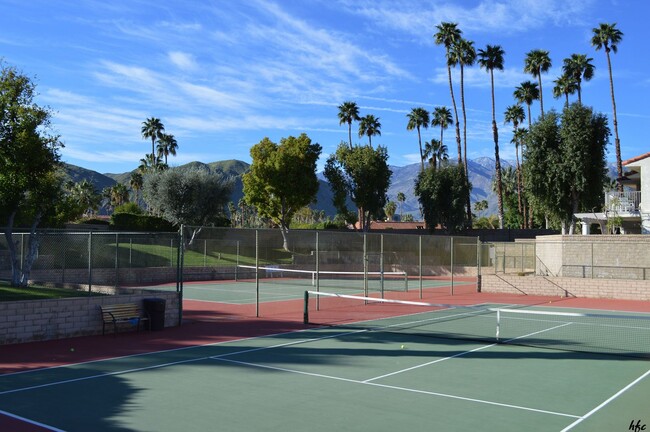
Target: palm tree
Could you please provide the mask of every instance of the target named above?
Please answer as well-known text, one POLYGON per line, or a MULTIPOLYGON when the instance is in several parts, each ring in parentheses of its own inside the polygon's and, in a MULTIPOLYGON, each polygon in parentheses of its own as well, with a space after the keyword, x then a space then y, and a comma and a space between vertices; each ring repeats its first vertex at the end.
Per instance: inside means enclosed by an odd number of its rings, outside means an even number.
POLYGON ((451 52, 451 60, 454 65, 458 64, 460 67, 460 81, 461 103, 461 107, 463 118, 463 152, 466 175, 468 175, 467 158, 467 123, 464 90, 464 66, 473 66, 476 60, 476 52, 473 45, 475 42, 460 38, 457 42, 453 44, 451 52))
POLYGON ((442 166, 443 161, 448 161, 448 151, 447 146, 443 144, 439 141, 434 138, 429 141, 425 142, 425 150, 424 157, 428 159, 431 166, 436 170, 438 166, 442 166))
POLYGON ((352 149, 351 132, 351 125, 353 121, 360 121, 359 113, 359 109, 356 103, 357 102, 347 101, 338 106, 339 111, 338 116, 341 125, 345 123, 348 124, 349 132, 349 141, 350 149, 352 149))
POLYGON ((524 72, 529 73, 534 77, 538 78, 539 90, 539 96, 541 112, 541 118, 544 119, 543 95, 541 74, 548 71, 552 65, 549 55, 549 51, 539 49, 533 50, 526 54, 524 72))
POLYGON ((397 199, 399 206, 400 218, 400 222, 402 219, 402 205, 405 201, 406 198, 404 193, 402 192, 398 192, 397 195, 397 199))
POLYGON ((168 155, 176 156, 176 151, 178 147, 178 144, 173 134, 168 134, 162 133, 158 141, 157 152, 158 150, 158 157, 161 158, 164 156, 165 165, 168 161, 168 155))
POLYGON ((524 103, 527 105, 529 125, 529 129, 532 125, 532 121, 531 108, 533 101, 539 99, 540 94, 538 88, 538 84, 530 81, 526 81, 521 83, 518 87, 516 87, 513 93, 514 98, 520 103, 524 103))
MULTIPOLYGON (((454 121, 450 110, 446 107, 435 107, 432 113, 432 117, 431 124, 434 127, 440 127, 440 143, 443 144, 444 143, 443 136, 444 130, 448 128, 449 125, 453 125, 454 121)), ((459 164, 462 164, 462 161, 459 154, 459 164)))
MULTIPOLYGON (((617 53, 617 45, 622 41, 623 33, 616 28, 616 23, 610 24, 601 23, 598 27, 593 29, 594 34, 590 43, 598 50, 604 48, 606 55, 608 66, 610 82, 610 90, 612 102, 613 114, 613 124, 615 136, 615 145, 617 169, 617 175, 620 180, 623 176, 620 143, 618 132, 617 115, 614 90, 610 51, 617 53)), ((623 186, 619 179, 617 185, 620 192, 623 192, 623 186)))
POLYGON ((462 31, 457 28, 457 23, 443 22, 435 27, 439 30, 434 36, 434 40, 437 45, 444 45, 446 50, 448 77, 450 91, 454 113, 456 128, 456 138, 458 150, 458 161, 459 165, 462 164, 462 153, 460 133, 457 108, 453 89, 451 73, 451 67, 454 63, 451 51, 454 44, 461 39, 462 31))
POLYGON ((407 130, 417 129, 418 135, 419 149, 421 158, 421 171, 424 171, 424 158, 422 145, 421 138, 421 128, 427 129, 429 125, 430 119, 429 112, 425 109, 421 107, 416 108, 412 108, 411 112, 407 115, 408 119, 407 130))
POLYGON ((135 171, 131 173, 131 174, 129 185, 134 192, 135 197, 135 200, 136 204, 139 200, 139 190, 141 190, 143 186, 143 177, 142 173, 138 171, 135 171))
POLYGON ((372 115, 366 115, 360 119, 359 128, 359 138, 365 135, 368 137, 370 146, 372 148, 371 137, 377 135, 381 136, 381 123, 379 122, 379 118, 372 115))
POLYGON ((501 172, 501 167, 499 155, 498 136, 498 130, 496 121, 494 87, 494 70, 504 70, 504 50, 498 45, 487 45, 485 50, 479 48, 478 55, 478 62, 480 67, 485 69, 490 73, 491 87, 492 111, 492 125, 493 137, 495 145, 495 166, 497 186, 497 197, 499 226, 502 230, 504 217, 501 172))
POLYGON ((569 103, 569 95, 575 93, 578 88, 577 83, 574 78, 566 74, 563 74, 553 82, 556 84, 553 89, 553 94, 556 99, 564 95, 566 99, 565 103, 565 107, 568 107, 569 103))
POLYGON ((513 137, 511 142, 515 144, 516 154, 516 168, 518 203, 518 212, 523 215, 522 210, 521 187, 522 182, 521 179, 521 167, 519 161, 519 145, 522 141, 519 141, 520 135, 516 135, 519 128, 519 124, 525 120, 525 114, 523 108, 519 104, 508 106, 504 114, 504 124, 513 123, 513 137))
POLYGON ((147 119, 142 123, 141 134, 144 139, 151 139, 152 145, 152 160, 155 160, 155 141, 161 137, 164 131, 164 126, 160 119, 152 117, 147 119))
POLYGON ((582 80, 588 81, 593 78, 595 68, 592 63, 593 59, 592 58, 588 58, 586 54, 572 54, 570 58, 564 59, 563 72, 574 79, 577 84, 578 97, 578 101, 581 105, 581 84, 582 80))

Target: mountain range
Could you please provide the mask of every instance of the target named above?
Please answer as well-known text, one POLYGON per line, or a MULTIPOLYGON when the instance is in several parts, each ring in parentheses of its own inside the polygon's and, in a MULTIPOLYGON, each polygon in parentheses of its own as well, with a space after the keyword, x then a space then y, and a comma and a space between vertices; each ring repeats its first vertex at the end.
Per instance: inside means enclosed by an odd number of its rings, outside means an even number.
MULTIPOLYGON (((420 164, 416 163, 400 167, 396 166, 390 166, 392 173, 391 185, 387 193, 389 200, 397 202, 397 193, 402 192, 405 196, 405 200, 402 204, 401 210, 402 214, 412 214, 416 220, 420 217, 418 200, 414 193, 414 184, 420 169, 420 164)), ((488 200, 488 209, 483 212, 486 214, 496 214, 496 196, 492 191, 491 187, 494 170, 494 159, 482 157, 468 161, 469 175, 472 186, 471 199, 472 203, 483 200, 488 200)), ((191 162, 180 167, 202 168, 215 173, 219 173, 234 180, 234 184, 231 201, 237 203, 243 196, 242 174, 248 171, 250 164, 237 160, 228 160, 208 163, 191 162)), ((64 169, 69 179, 75 182, 86 180, 93 184, 98 192, 117 183, 129 185, 132 172, 103 174, 77 166, 69 164, 64 164, 64 169)), ((325 211, 326 215, 333 217, 337 213, 332 203, 332 192, 323 174, 318 173, 320 188, 312 208, 325 211)), ((502 160, 502 168, 515 164, 510 161, 502 160)))

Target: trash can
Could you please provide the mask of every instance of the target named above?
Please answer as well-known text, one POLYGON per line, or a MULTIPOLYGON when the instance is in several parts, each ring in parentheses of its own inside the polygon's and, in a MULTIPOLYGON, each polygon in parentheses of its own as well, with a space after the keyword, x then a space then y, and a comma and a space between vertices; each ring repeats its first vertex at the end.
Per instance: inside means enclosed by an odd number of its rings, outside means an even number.
POLYGON ((165 326, 165 316, 166 300, 161 298, 147 298, 143 300, 143 309, 149 317, 149 330, 163 330, 165 326))

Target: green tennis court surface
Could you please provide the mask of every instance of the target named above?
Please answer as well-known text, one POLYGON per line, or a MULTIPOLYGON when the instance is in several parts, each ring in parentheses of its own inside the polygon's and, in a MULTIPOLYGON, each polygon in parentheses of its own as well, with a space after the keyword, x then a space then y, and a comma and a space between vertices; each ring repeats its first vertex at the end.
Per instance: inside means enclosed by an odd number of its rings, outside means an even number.
MULTIPOLYGON (((542 333, 565 343, 563 350, 495 343, 489 339, 493 335, 497 305, 483 305, 483 312, 435 310, 401 317, 397 326, 392 318, 329 326, 258 338, 0 376, 0 409, 3 415, 52 430, 75 431, 419 431, 627 431, 631 423, 650 424, 650 362, 641 358, 604 354, 610 344, 619 346, 604 333, 602 341, 589 341, 592 353, 567 351, 569 342, 578 344, 570 330, 594 322, 569 315, 575 312, 566 309, 557 317, 512 315, 515 320, 501 328, 505 337, 522 341, 531 338, 536 345, 542 333), (478 329, 474 340, 449 339, 447 335, 468 333, 470 329, 478 329), (436 322, 438 334, 420 330, 424 322, 436 322)), ((632 355, 645 356, 650 349, 647 340, 638 335, 639 347, 625 345, 632 355)), ((624 321, 606 322, 599 329, 627 332, 631 326, 624 321)), ((334 319, 324 308, 309 315, 313 321, 334 319)), ((642 320, 631 328, 647 329, 642 320)), ((532 308, 542 312, 551 312, 549 308, 532 308)))
MULTIPOLYGON (((258 293, 257 283, 253 280, 249 279, 237 281, 232 280, 200 282, 185 282, 183 288, 183 299, 192 300, 210 301, 234 304, 255 304, 258 293)), ((269 279, 263 279, 259 284, 259 302, 265 302, 282 301, 302 298, 305 290, 315 289, 315 283, 310 279, 293 279, 285 277, 278 277, 269 279)), ((362 280, 349 280, 344 283, 339 279, 329 280, 324 278, 319 281, 321 289, 331 292, 353 294, 362 294, 366 288, 362 280)), ((406 281, 403 277, 398 278, 388 278, 384 281, 383 288, 385 292, 402 292, 407 291, 414 292, 420 289, 420 281, 413 279, 406 281)), ((451 285, 451 280, 425 279, 422 283, 422 288, 429 291, 436 290, 445 295, 450 293, 451 285)), ((378 280, 370 280, 367 285, 368 293, 381 293, 382 287, 378 280)), ((459 281, 454 281, 455 288, 475 286, 475 282, 459 281)), ((176 290, 176 284, 171 285, 160 285, 149 288, 159 290, 176 290)))

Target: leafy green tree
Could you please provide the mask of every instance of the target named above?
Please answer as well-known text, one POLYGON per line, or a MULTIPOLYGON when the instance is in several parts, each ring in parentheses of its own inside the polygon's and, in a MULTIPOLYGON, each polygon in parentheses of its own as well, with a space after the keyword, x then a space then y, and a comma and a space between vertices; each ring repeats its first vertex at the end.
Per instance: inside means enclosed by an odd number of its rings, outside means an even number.
POLYGON ((143 181, 144 181, 142 173, 139 171, 135 171, 131 173, 129 182, 129 186, 134 193, 134 201, 137 203, 139 200, 139 192, 143 187, 143 181))
MULTIPOLYGON (((502 179, 504 202, 504 227, 509 228, 520 228, 523 224, 523 216, 518 209, 517 194, 517 171, 510 166, 506 168, 502 168, 502 179)), ((493 177, 492 188, 494 192, 496 189, 496 182, 493 177)))
POLYGON ((346 204, 348 196, 354 202, 358 210, 360 228, 364 231, 368 230, 372 219, 380 215, 387 200, 386 193, 389 187, 392 173, 388 165, 388 153, 385 147, 379 146, 375 149, 369 146, 362 146, 356 147, 351 150, 344 145, 339 145, 338 150, 327 159, 324 173, 331 186, 334 193, 333 203, 340 213, 349 214, 346 204))
POLYGON ((39 106, 34 102, 35 94, 35 87, 30 78, 16 69, 0 62, 0 223, 4 228, 4 234, 8 247, 11 266, 11 286, 27 286, 32 265, 37 255, 40 238, 37 231, 38 225, 54 212, 63 192, 63 179, 58 173, 60 162, 59 148, 63 146, 58 136, 50 134, 51 110, 39 106), (21 264, 13 236, 14 226, 28 227, 30 234, 27 255, 21 264))
POLYGON ((462 165, 449 165, 438 169, 428 168, 418 176, 415 186, 415 192, 421 205, 426 223, 432 229, 438 225, 442 226, 447 233, 454 233, 464 228, 466 218, 465 207, 465 202, 468 191, 471 187, 467 179, 462 165))
POLYGON ((305 206, 313 202, 317 194, 319 185, 316 173, 316 164, 322 150, 321 146, 316 143, 312 143, 309 137, 304 133, 297 137, 290 136, 281 140, 279 145, 266 138, 251 148, 250 152, 252 160, 250 171, 243 176, 244 192, 244 198, 247 203, 256 207, 260 216, 267 217, 280 227, 283 238, 283 246, 285 250, 289 250, 287 234, 292 220, 295 213, 305 206))
POLYGON ((569 95, 576 93, 578 88, 577 83, 573 77, 566 74, 563 74, 554 81, 555 85, 553 89, 553 94, 555 98, 559 98, 565 95, 565 107, 569 107, 569 95))
POLYGON ((142 123, 141 132, 143 139, 151 139, 152 152, 151 153, 151 162, 152 162, 150 166, 154 167, 157 165, 157 161, 155 149, 155 142, 162 137, 165 129, 163 124, 160 119, 153 117, 148 118, 142 123))
MULTIPOLYGON (((451 111, 446 107, 437 107, 433 109, 431 125, 434 127, 440 127, 440 144, 443 145, 444 144, 443 135, 448 126, 454 124, 454 122, 451 111)), ((459 165, 462 165, 462 157, 461 153, 458 153, 458 161, 459 165)))
POLYGON ((498 135, 498 131, 495 114, 494 79, 494 70, 504 70, 504 50, 499 46, 487 45, 486 50, 480 49, 478 52, 478 62, 480 66, 490 73, 491 85, 492 115, 492 128, 495 147, 495 168, 497 184, 497 196, 499 224, 499 228, 503 229, 503 219, 504 215, 503 208, 503 201, 501 181, 501 167, 499 154, 498 135))
POLYGON ((474 203, 474 211, 478 213, 477 214, 485 210, 487 210, 488 206, 488 201, 486 200, 482 200, 474 203))
POLYGON ((339 109, 338 116, 340 125, 344 124, 344 123, 348 125, 349 133, 349 145, 351 150, 353 147, 351 137, 351 126, 353 121, 360 121, 358 105, 354 102, 350 101, 346 101, 337 108, 339 109))
POLYGON ((158 141, 157 150, 158 158, 161 159, 164 155, 164 162, 167 166, 169 155, 175 156, 177 154, 178 144, 173 134, 168 134, 162 133, 158 141))
POLYGON ((542 73, 548 72, 552 64, 549 54, 549 51, 538 49, 530 51, 526 55, 524 68, 524 72, 529 73, 534 77, 538 78, 540 107, 541 111, 541 118, 544 118, 543 92, 542 81, 542 73))
POLYGON ((372 147, 371 140, 372 136, 381 136, 381 123, 379 122, 379 118, 372 115, 366 115, 360 119, 359 126, 359 131, 358 133, 359 137, 367 136, 369 140, 369 146, 372 147))
POLYGON ((129 193, 128 189, 125 184, 120 183, 116 183, 115 185, 105 188, 102 194, 109 200, 110 206, 115 207, 119 206, 129 201, 129 193))
POLYGON ((606 171, 606 147, 610 133, 605 115, 599 113, 595 114, 592 109, 575 102, 558 115, 555 111, 550 111, 544 119, 536 123, 526 136, 525 156, 527 162, 524 166, 526 193, 536 209, 548 215, 551 219, 560 222, 564 231, 569 223, 569 232, 573 233, 575 226, 574 214, 580 211, 590 211, 595 207, 601 208, 603 199, 602 192, 607 180, 606 171))
MULTIPOLYGON (((604 48, 607 60, 609 74, 610 90, 612 102, 613 118, 613 123, 615 142, 616 162, 618 179, 623 177, 620 143, 618 128, 617 114, 614 90, 610 51, 617 53, 617 48, 623 37, 623 33, 616 28, 616 23, 610 24, 601 23, 598 27, 593 29, 593 36, 591 42, 595 49, 599 50, 604 48)), ((617 184, 619 192, 623 192, 623 186, 619 179, 617 184)))
POLYGON ((593 78, 595 68, 592 63, 593 59, 586 56, 586 54, 573 54, 564 60, 563 69, 564 74, 571 77, 577 83, 578 102, 582 104, 581 95, 581 86, 582 80, 589 81, 593 78))
POLYGON ((444 45, 446 52, 447 67, 448 75, 448 79, 456 127, 456 138, 458 150, 458 155, 459 165, 462 164, 462 154, 458 112, 453 89, 451 70, 451 67, 457 59, 453 52, 453 46, 462 39, 462 32, 458 27, 458 23, 443 22, 435 27, 439 30, 434 35, 434 42, 438 45, 444 45))
POLYGON ((98 193, 93 184, 86 180, 77 183, 71 182, 66 185, 66 191, 72 202, 76 203, 79 208, 79 214, 84 216, 93 215, 98 209, 101 202, 101 194, 98 193))
POLYGON ((439 166, 448 161, 447 146, 443 144, 439 141, 433 138, 429 141, 425 142, 425 156, 429 161, 429 165, 433 167, 434 170, 439 166))
POLYGON ((418 139, 420 155, 421 166, 421 170, 424 170, 424 157, 421 136, 421 128, 427 129, 429 125, 430 119, 429 112, 425 109, 421 107, 412 108, 410 113, 406 115, 408 116, 407 130, 411 130, 416 129, 418 133, 418 139))
POLYGON ((232 190, 232 182, 219 174, 211 173, 203 169, 190 169, 181 167, 151 173, 145 177, 143 191, 144 200, 153 213, 159 215, 169 222, 177 226, 184 225, 194 226, 192 233, 186 244, 190 245, 203 226, 214 225, 224 225, 224 209, 230 197, 232 190))
POLYGON ((539 89, 537 84, 530 81, 525 81, 515 88, 513 95, 518 103, 525 103, 527 107, 529 128, 532 124, 531 106, 534 101, 539 99, 540 95, 539 89))

